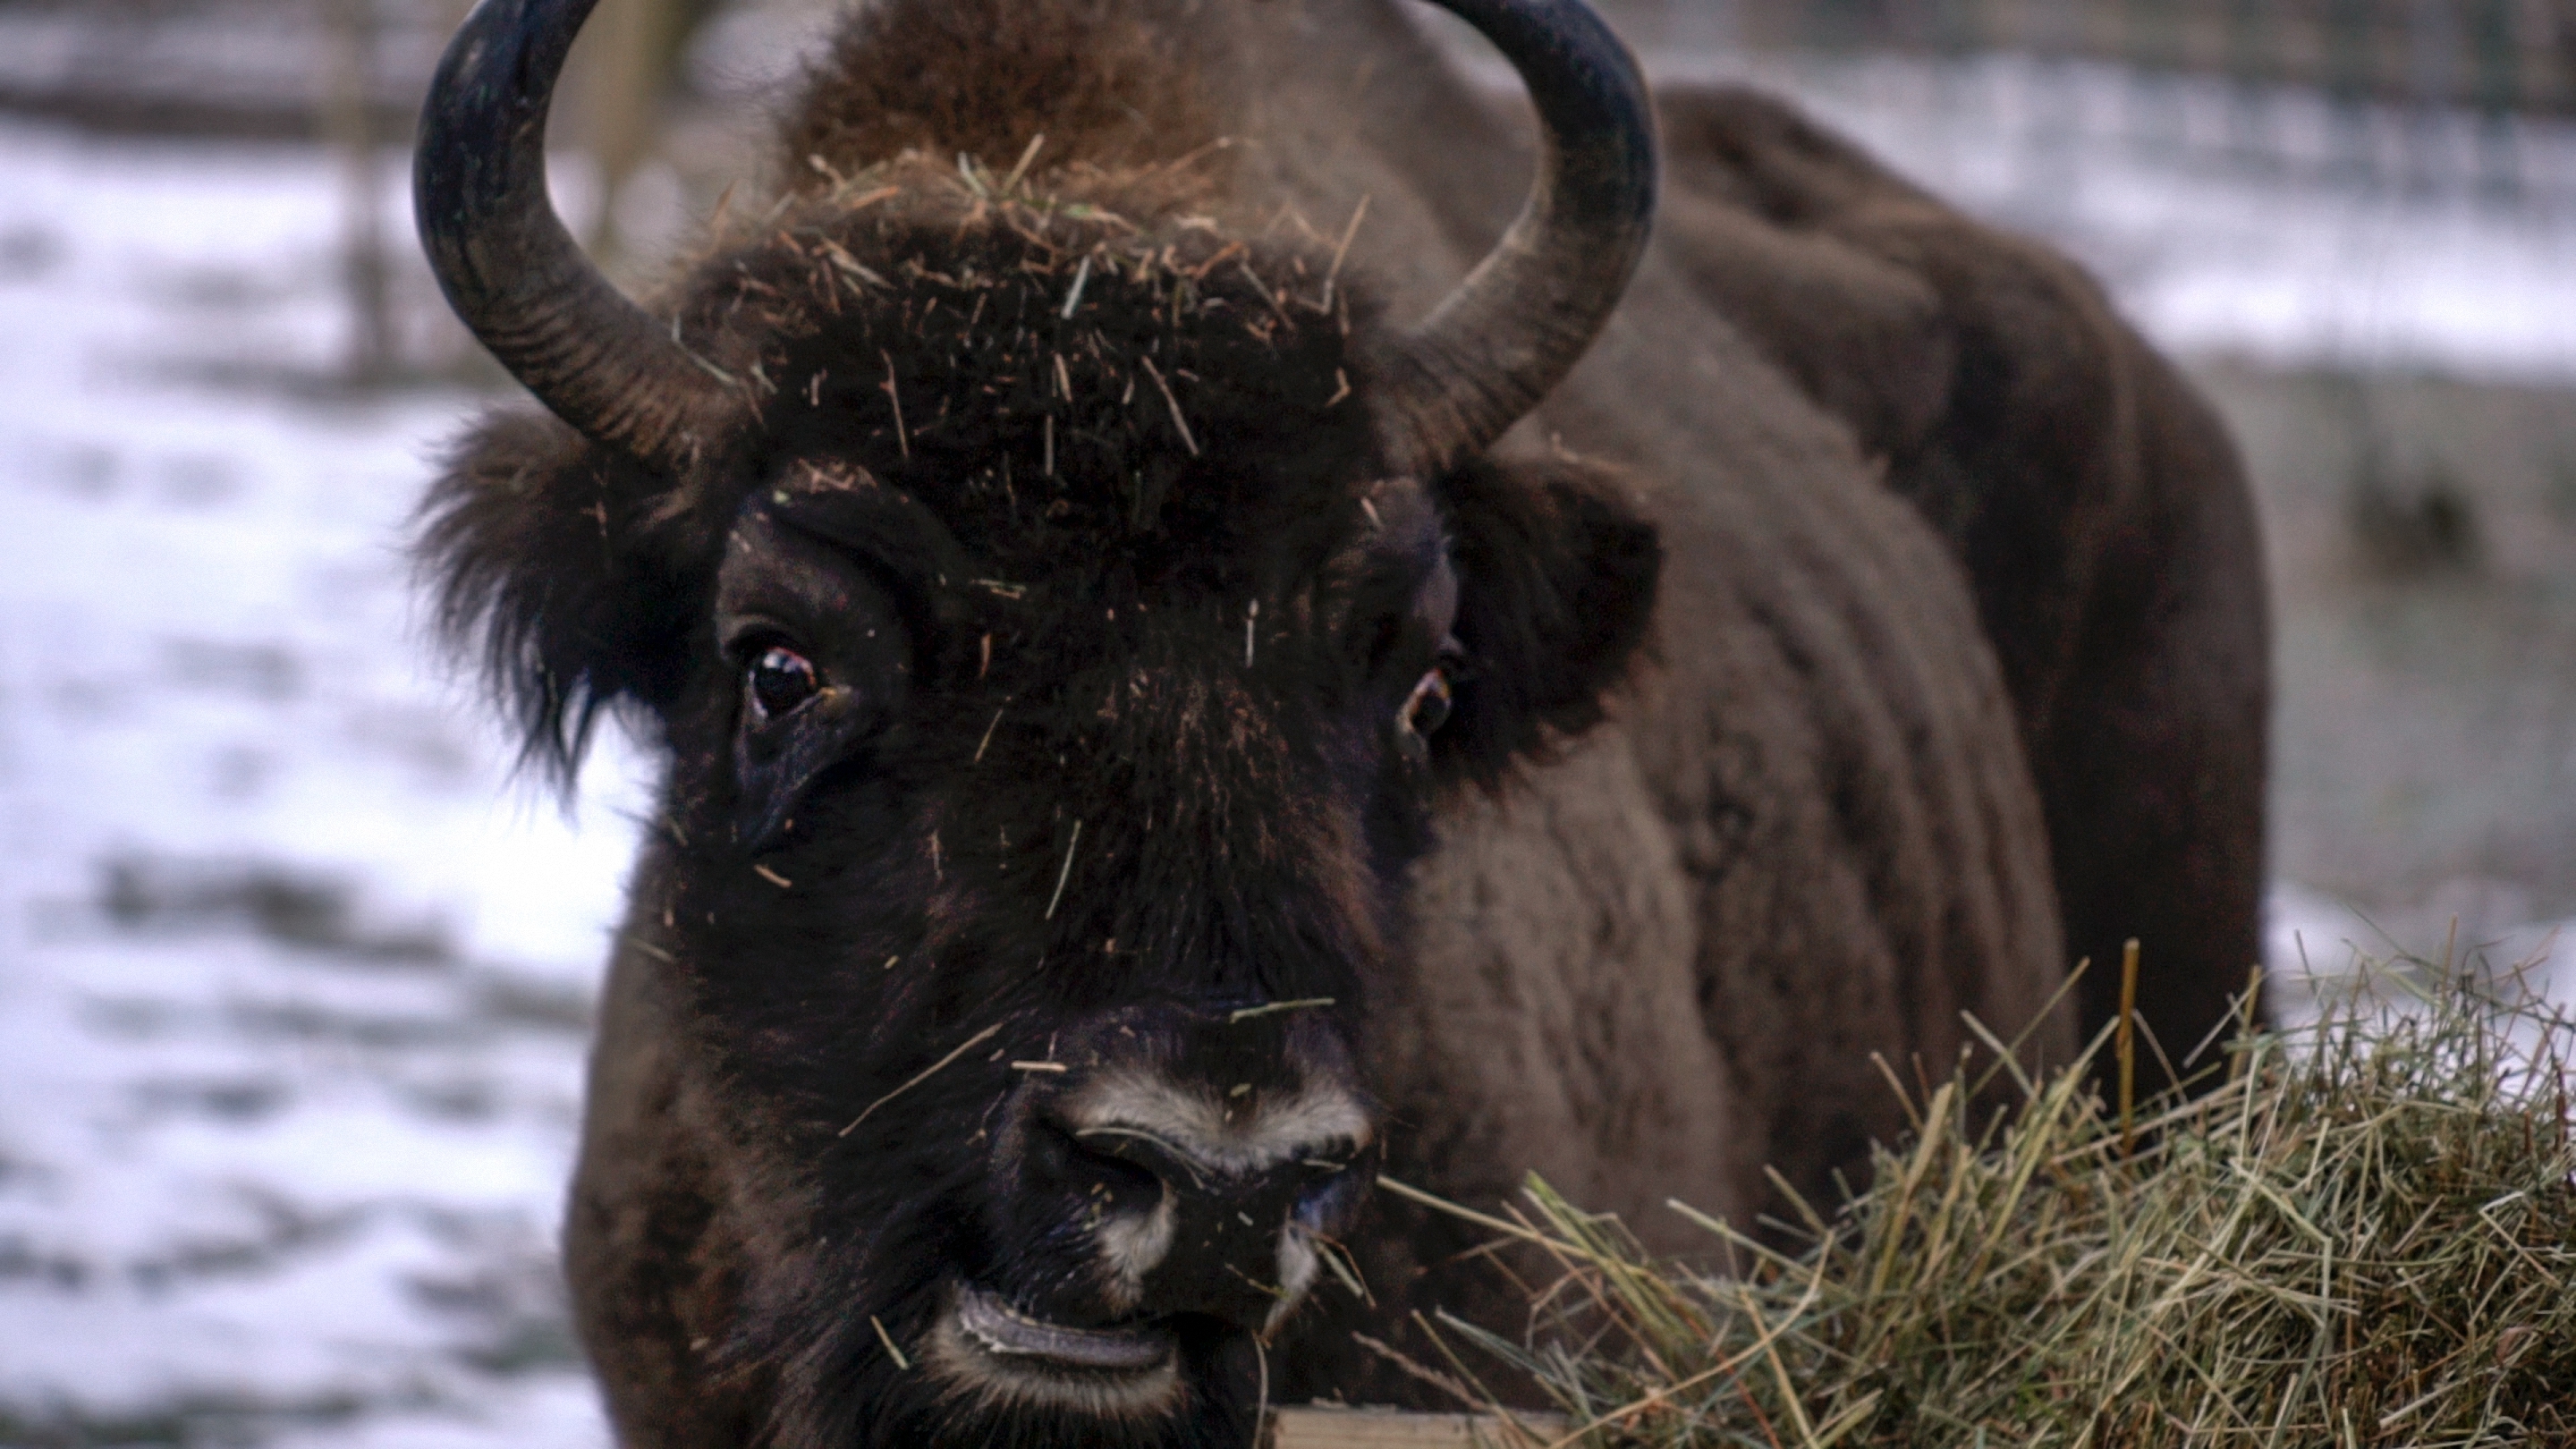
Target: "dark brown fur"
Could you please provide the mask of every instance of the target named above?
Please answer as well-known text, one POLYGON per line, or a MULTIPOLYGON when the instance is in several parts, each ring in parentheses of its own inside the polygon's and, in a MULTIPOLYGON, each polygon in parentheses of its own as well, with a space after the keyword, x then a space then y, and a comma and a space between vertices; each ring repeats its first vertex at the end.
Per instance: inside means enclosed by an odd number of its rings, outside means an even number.
POLYGON ((1167 23, 1187 14, 1183 4, 1138 5, 1131 0, 1069 0, 1000 10, 984 6, 875 8, 853 16, 808 78, 782 134, 780 160, 795 172, 819 156, 853 168, 915 150, 944 158, 963 153, 1005 169, 1041 134, 1051 155, 1124 168, 1177 161, 1225 133, 1214 88, 1224 80, 1200 63, 1189 27, 1167 23))
POLYGON ((2255 520, 2233 447, 2208 405, 2114 313, 2088 276, 2046 248, 1968 221, 1775 101, 1744 90, 1662 95, 1675 195, 1665 213, 1695 281, 1821 404, 1844 418, 1965 564, 2000 661, 2046 808, 2069 951, 2096 964, 2081 988, 2088 1034, 2116 1015, 2122 942, 2143 941, 2140 1016, 2174 1059, 2198 1046, 2258 960, 2270 654, 2255 520))
MULTIPOLYGON (((2149 1020, 2172 1048, 2189 1046, 2250 959, 2261 836, 2263 618, 2242 477, 2204 410, 2063 262, 1941 209, 1765 102, 1672 97, 1668 220, 1619 317, 1520 438, 1429 483, 1461 585, 1459 632, 1483 665, 1433 749, 1442 784, 1384 940, 1364 941, 1368 1076, 1387 1113, 1387 1173, 1489 1207, 1533 1171, 1672 1252, 1705 1247, 1666 1197, 1745 1221, 1775 1202, 1765 1162, 1814 1197, 1903 1122, 1870 1057, 1941 1070, 1968 1044, 1962 1011, 2063 1060, 2077 1016, 2045 1010, 2069 956, 2129 931, 2147 938, 2149 1020)), ((716 970, 761 948, 716 923, 742 919, 835 960, 911 953, 830 924, 809 869, 867 875, 861 862, 775 856, 798 890, 702 866, 712 848, 670 822, 723 817, 709 604, 722 549, 754 487, 800 457, 858 455, 1041 609, 970 589, 940 637, 998 639, 991 658, 931 661, 915 755, 952 771, 1001 706, 999 780, 1095 820, 1157 808, 1163 832, 1102 828, 1087 864, 1143 884, 1019 931, 1043 950, 1213 929, 1222 893, 1270 900, 1257 861, 1359 828, 1320 806, 1186 834, 1169 811, 1317 799, 1259 730, 1296 727, 1297 645, 1277 644, 1280 701, 1094 719, 1095 695, 1001 699, 1006 680, 1076 679, 1100 650, 1198 647, 1092 614, 1145 602, 1175 621, 1260 577, 1317 578, 1349 538, 1372 466, 1367 373, 1343 338, 1422 312, 1482 253, 1520 199, 1521 144, 1381 0, 892 1, 847 28, 780 143, 799 193, 696 266, 672 300, 687 344, 727 375, 766 379, 681 481, 609 458, 551 422, 505 413, 469 441, 434 501, 430 543, 454 626, 480 629, 538 747, 571 754, 595 708, 631 705, 675 750, 670 819, 641 862, 608 988, 566 1244, 582 1330, 629 1444, 882 1443, 933 1432, 849 1302, 888 1270, 852 1245, 875 1228, 829 1210, 882 1167, 830 1131, 929 1050, 908 1037, 973 1018, 971 960, 843 998, 832 974, 716 970), (1089 255, 1110 321, 1077 386, 1120 400, 1062 514, 991 486, 1000 457, 1029 476, 1029 425, 978 411, 1019 385, 1049 387, 1002 338, 1089 255), (1205 458, 1186 462, 1142 358, 1208 357, 1180 393, 1205 458), (1146 739, 1129 774, 1092 773, 1061 741, 1146 739), (1044 133, 1032 199, 995 199, 989 188, 1044 133), (1327 305, 1336 240, 1362 197, 1370 207, 1327 305), (1211 876, 1199 840, 1243 850, 1246 874, 1211 876), (1155 301, 1196 272, 1186 319, 1155 301)), ((1354 1246, 1376 1304, 1324 1290, 1269 1365, 1273 1396, 1419 1402, 1425 1391, 1357 1344, 1352 1330, 1410 1343, 1407 1314, 1441 1304, 1513 1330, 1514 1299, 1464 1253, 1482 1234, 1384 1197, 1354 1246)), ((991 1086, 972 1063, 904 1099, 912 1121, 973 1123, 991 1086)), ((1358 839, 1297 940, 1371 920, 1358 839)), ((955 835, 900 871, 1046 870, 1064 848, 1023 834, 1019 858, 964 861, 955 835)), ((1140 1441, 1213 1441, 1239 1427, 1219 1416, 1140 1441)))

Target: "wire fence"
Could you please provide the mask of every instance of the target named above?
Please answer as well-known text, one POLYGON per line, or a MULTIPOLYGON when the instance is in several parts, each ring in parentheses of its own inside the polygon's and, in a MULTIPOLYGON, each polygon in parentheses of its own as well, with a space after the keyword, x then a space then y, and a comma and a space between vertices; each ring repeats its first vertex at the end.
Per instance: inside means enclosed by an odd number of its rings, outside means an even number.
POLYGON ((2349 101, 2437 104, 2491 113, 2576 111, 2576 0, 1668 0, 1668 10, 1696 4, 1712 12, 1730 12, 1741 43, 1762 49, 1877 50, 1953 55, 1994 50, 2119 62, 2137 67, 2223 76, 2250 83, 2306 86, 2349 101))
POLYGON ((1606 0, 1636 43, 1682 73, 1700 63, 1784 79, 1865 69, 1952 78, 1916 84, 1928 123, 1947 123, 1959 109, 1995 110, 2035 148, 2105 141, 2233 169, 2311 174, 2372 191, 2465 191, 2508 203, 2576 203, 2576 0, 1606 0))

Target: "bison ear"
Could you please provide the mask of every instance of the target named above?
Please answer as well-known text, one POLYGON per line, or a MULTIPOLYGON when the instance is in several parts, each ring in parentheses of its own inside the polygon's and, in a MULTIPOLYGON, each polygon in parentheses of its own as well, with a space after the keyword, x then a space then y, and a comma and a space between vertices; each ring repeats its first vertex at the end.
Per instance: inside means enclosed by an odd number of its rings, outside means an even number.
POLYGON ((1656 529, 1629 504, 1609 471, 1562 457, 1500 462, 1480 457, 1453 469, 1437 484, 1461 587, 1455 635, 1467 655, 1448 726, 1433 737, 1434 755, 1446 775, 1496 787, 1514 758, 1537 756, 1598 723, 1605 714, 1606 698, 1636 663, 1650 627, 1663 553, 1656 529))
POLYGON ((568 787, 601 711, 626 703, 666 712, 680 694, 702 582, 692 585, 682 538, 688 524, 668 505, 670 482, 618 454, 596 446, 551 417, 512 410, 487 417, 452 455, 424 505, 416 556, 435 589, 439 633, 460 655, 479 658, 489 687, 523 733, 523 758, 568 787))

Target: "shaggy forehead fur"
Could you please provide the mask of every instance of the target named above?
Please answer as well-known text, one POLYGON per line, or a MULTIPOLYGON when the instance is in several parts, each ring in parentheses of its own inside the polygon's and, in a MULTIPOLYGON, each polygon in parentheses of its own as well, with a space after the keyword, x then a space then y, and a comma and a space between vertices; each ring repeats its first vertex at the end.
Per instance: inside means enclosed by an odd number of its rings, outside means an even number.
POLYGON ((1119 203, 1169 204, 1131 177, 1093 201, 1077 186, 1052 195, 998 194, 997 183, 909 162, 865 172, 794 206, 752 241, 718 253, 690 278, 682 336, 708 335, 709 364, 732 374, 757 397, 758 416, 708 476, 735 484, 772 478, 788 460, 840 459, 928 505, 971 560, 1016 585, 1044 582, 1086 597, 1142 590, 1225 593, 1276 586, 1298 551, 1311 563, 1350 515, 1355 485, 1376 471, 1375 442, 1347 337, 1356 325, 1350 290, 1296 250, 1232 239, 1194 217, 1140 225, 1112 208, 1119 203))

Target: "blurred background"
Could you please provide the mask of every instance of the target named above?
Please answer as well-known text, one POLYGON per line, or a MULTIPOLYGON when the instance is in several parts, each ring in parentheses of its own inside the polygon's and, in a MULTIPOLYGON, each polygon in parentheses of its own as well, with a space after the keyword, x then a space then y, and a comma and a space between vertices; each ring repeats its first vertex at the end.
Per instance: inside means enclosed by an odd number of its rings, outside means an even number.
MULTIPOLYGON (((635 751, 606 739, 568 807, 511 776, 510 747, 426 649, 401 541, 441 440, 502 384, 447 317, 411 243, 405 181, 411 117, 457 0, 0 0, 0 1444, 589 1445, 605 1439, 565 1326, 553 1254, 593 981, 649 780, 635 751)), ((1787 92, 1972 212, 2071 250, 2199 380, 2233 424, 2261 493, 2279 632, 2272 965, 2334 973, 2360 948, 2526 960, 2576 911, 2576 0, 1620 0, 1605 6, 1660 78, 1752 80, 1787 92)), ((825 19, 825 0, 603 0, 559 107, 558 201, 617 272, 639 277, 709 213, 825 19)))

